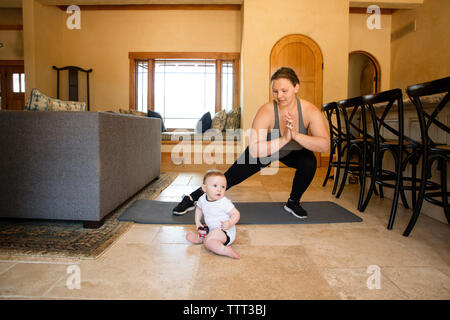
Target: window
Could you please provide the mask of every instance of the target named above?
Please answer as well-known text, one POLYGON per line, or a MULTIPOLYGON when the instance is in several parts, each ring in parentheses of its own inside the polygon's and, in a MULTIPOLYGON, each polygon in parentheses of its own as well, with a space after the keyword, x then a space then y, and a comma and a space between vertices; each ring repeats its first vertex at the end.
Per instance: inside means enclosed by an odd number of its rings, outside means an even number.
POLYGON ((239 54, 228 53, 130 53, 130 109, 146 112, 150 109, 160 113, 164 120, 165 125, 169 130, 181 128, 192 130, 202 115, 209 111, 212 116, 217 112, 223 109, 228 111, 237 106, 238 96, 237 90, 238 86, 237 70, 239 61, 239 54))
POLYGON ((25 91, 25 74, 23 73, 14 73, 12 74, 13 88, 13 92, 16 93, 24 93, 25 91))

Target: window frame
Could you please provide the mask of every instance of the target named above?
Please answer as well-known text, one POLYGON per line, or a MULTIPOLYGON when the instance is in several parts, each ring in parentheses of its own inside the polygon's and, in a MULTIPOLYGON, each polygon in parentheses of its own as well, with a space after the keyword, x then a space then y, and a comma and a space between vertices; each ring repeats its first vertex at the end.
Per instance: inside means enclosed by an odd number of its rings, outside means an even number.
MULTIPOLYGON (((137 106, 136 95, 137 67, 138 62, 148 61, 148 110, 154 111, 154 80, 155 60, 174 59, 178 60, 189 59, 201 59, 215 60, 216 66, 216 84, 215 113, 223 109, 222 104, 222 63, 233 63, 233 108, 239 108, 239 97, 240 79, 239 75, 240 65, 240 53, 210 52, 129 52, 129 110, 136 110, 137 106)), ((167 128, 169 130, 176 128, 167 128)))

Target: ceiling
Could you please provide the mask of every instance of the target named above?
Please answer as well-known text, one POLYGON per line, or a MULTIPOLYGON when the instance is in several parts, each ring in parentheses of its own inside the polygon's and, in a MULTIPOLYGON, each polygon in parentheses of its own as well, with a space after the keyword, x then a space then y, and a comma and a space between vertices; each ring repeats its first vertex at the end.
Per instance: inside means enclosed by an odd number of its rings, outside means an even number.
MULTIPOLYGON (((174 4, 180 4, 184 5, 191 4, 242 4, 244 0, 39 0, 40 3, 47 5, 70 5, 74 4, 79 5, 113 5, 136 4, 165 4, 169 5, 174 4)), ((22 8, 22 0, 1 0, 0 7, 9 8, 22 8)))

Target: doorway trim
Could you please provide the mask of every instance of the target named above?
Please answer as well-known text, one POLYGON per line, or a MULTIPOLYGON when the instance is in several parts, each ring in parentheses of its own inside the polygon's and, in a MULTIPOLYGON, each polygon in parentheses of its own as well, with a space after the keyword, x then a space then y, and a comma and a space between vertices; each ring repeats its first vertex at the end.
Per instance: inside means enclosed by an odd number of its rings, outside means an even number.
POLYGON ((377 59, 373 55, 366 51, 360 50, 354 50, 356 51, 351 51, 348 56, 350 57, 351 54, 357 53, 362 54, 369 58, 374 65, 375 66, 376 74, 376 93, 380 92, 381 88, 381 68, 379 63, 377 59))

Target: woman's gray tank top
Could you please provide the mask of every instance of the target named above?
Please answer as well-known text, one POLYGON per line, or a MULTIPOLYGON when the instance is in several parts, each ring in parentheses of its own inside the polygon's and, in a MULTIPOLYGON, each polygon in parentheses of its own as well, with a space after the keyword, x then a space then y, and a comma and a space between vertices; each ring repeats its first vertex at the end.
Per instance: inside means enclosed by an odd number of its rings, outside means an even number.
MULTIPOLYGON (((274 127, 267 135, 267 141, 277 139, 281 136, 280 131, 279 121, 279 117, 277 103, 274 99, 273 103, 274 107, 275 121, 274 127)), ((287 155, 292 151, 297 150, 301 150, 303 147, 293 140, 292 140, 282 148, 279 151, 279 159, 287 155)), ((296 97, 297 102, 298 116, 299 129, 299 133, 307 134, 307 130, 304 126, 301 105, 300 100, 296 97)))

